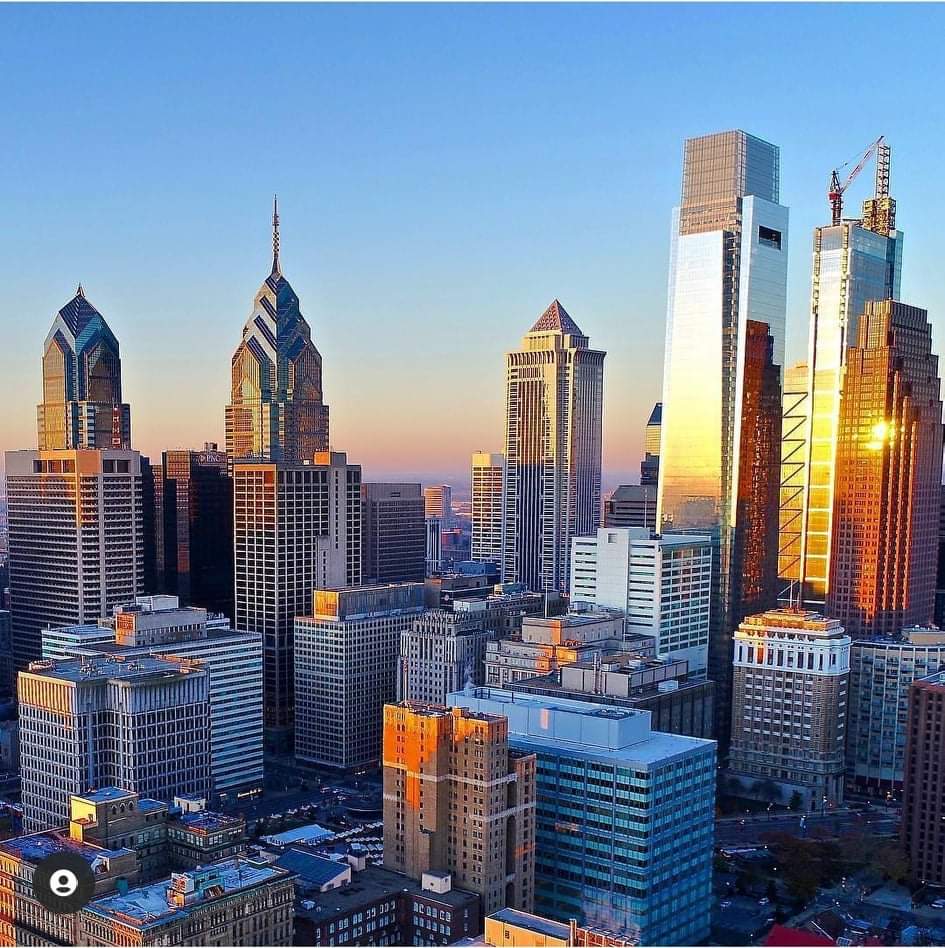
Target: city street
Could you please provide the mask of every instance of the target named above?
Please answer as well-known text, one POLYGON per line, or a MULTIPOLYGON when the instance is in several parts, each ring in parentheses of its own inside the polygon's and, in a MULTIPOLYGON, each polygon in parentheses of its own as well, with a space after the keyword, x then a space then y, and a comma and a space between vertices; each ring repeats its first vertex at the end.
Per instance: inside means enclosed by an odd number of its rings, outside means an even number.
POLYGON ((818 835, 825 829, 834 837, 858 830, 877 836, 895 836, 899 830, 899 820, 898 811, 877 809, 865 811, 841 811, 806 815, 803 828, 800 814, 779 814, 769 817, 765 815, 740 818, 734 817, 718 820, 716 824, 716 847, 747 847, 763 844, 763 835, 779 832, 801 837, 810 837, 816 831, 818 835))

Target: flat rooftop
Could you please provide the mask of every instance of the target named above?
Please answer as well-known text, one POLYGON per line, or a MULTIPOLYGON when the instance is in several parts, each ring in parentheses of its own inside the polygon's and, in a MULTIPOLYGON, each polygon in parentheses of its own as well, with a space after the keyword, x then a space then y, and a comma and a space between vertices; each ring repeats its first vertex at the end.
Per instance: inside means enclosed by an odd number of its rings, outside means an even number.
POLYGON ((222 830, 235 829, 245 825, 245 820, 241 817, 231 816, 211 811, 198 811, 200 812, 184 813, 174 817, 174 822, 184 825, 187 829, 195 832, 210 833, 222 830))
POLYGON ((493 913, 487 917, 504 923, 513 925, 548 936, 568 940, 570 936, 570 925, 511 908, 505 907, 493 913))
POLYGON ((291 875, 288 871, 269 865, 253 864, 240 859, 231 859, 195 871, 174 874, 171 878, 130 890, 125 895, 113 894, 92 901, 85 907, 84 911, 123 925, 138 928, 147 928, 162 924, 179 914, 185 914, 193 907, 222 896, 228 895, 291 875), (168 890, 174 879, 189 878, 197 880, 207 891, 188 905, 179 907, 168 903, 168 890))
POLYGON ((128 680, 148 678, 175 677, 194 673, 205 674, 204 670, 183 661, 173 661, 145 655, 138 656, 126 661, 120 656, 95 655, 80 659, 47 660, 30 663, 28 673, 61 681, 76 682, 106 679, 119 679, 128 680))
POLYGON ((124 848, 112 850, 90 843, 74 840, 59 831, 49 831, 10 839, 0 842, 0 850, 24 861, 34 863, 52 855, 65 852, 79 856, 90 864, 101 858, 115 858, 126 855, 134 855, 134 850, 124 848))

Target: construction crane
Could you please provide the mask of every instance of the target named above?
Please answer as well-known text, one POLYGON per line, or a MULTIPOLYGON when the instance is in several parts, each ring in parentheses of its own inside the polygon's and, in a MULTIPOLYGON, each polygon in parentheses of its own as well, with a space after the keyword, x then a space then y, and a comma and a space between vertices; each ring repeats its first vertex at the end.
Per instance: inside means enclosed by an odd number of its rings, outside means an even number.
POLYGON ((884 197, 888 195, 889 168, 889 150, 882 135, 866 149, 853 169, 841 185, 839 173, 849 162, 832 171, 830 187, 827 195, 832 211, 832 225, 840 225, 842 217, 843 194, 864 167, 874 152, 878 152, 876 183, 876 197, 884 197))

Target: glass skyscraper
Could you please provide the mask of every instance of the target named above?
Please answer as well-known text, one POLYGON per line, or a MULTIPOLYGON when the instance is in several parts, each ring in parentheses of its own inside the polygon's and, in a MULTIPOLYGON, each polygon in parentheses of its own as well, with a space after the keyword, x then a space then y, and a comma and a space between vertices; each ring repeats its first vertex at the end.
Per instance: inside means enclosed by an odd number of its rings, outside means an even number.
POLYGON ((43 360, 43 401, 37 408, 38 449, 130 448, 130 407, 121 400, 121 367, 118 342, 101 313, 87 300, 80 283, 74 296, 56 315, 45 342, 43 360))
POLYGON ((809 434, 802 474, 795 466, 784 471, 784 479, 796 483, 796 490, 781 493, 779 595, 822 612, 829 594, 832 535, 841 398, 848 348, 856 343, 858 322, 868 302, 899 298, 903 234, 895 230, 895 204, 890 197, 877 197, 864 202, 864 220, 843 220, 840 224, 815 228, 814 241, 807 410, 809 414, 809 434))
POLYGON ((298 297, 281 272, 279 253, 279 216, 274 206, 273 223, 273 257, 272 270, 255 297, 252 313, 244 328, 242 339, 232 359, 232 379, 231 402, 226 409, 226 449, 229 460, 245 459, 294 463, 311 460, 314 454, 328 449, 328 406, 323 403, 321 357, 311 338, 311 331, 300 310, 298 297))
POLYGON ((778 482, 781 423, 781 377, 785 327, 788 209, 779 203, 779 152, 777 147, 737 129, 685 141, 681 206, 674 213, 670 266, 659 481, 658 519, 664 531, 709 533, 715 540, 716 556, 709 655, 709 674, 717 683, 718 736, 727 735, 731 686, 731 632, 744 615, 764 609, 776 595, 778 482))

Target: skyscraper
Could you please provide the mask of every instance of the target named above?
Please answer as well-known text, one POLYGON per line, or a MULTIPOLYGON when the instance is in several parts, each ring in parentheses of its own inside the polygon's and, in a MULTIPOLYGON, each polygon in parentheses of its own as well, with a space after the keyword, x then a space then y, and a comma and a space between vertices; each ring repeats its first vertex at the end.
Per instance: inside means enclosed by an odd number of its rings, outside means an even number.
POLYGON ((424 487, 425 509, 425 518, 440 518, 442 529, 446 529, 451 525, 452 517, 452 488, 448 484, 424 487))
POLYGON ((592 533, 600 523, 602 397, 604 352, 590 349, 587 338, 556 298, 524 336, 520 350, 507 353, 505 521, 503 563, 503 580, 523 583, 532 590, 567 590, 569 578, 568 563, 572 536, 592 533))
POLYGON ((272 270, 256 294, 252 312, 243 330, 243 337, 233 357, 231 402, 226 408, 226 452, 231 462, 242 458, 293 463, 310 460, 316 452, 328 450, 328 406, 323 403, 321 356, 311 340, 311 330, 301 313, 297 296, 281 272, 278 211, 274 203, 272 270))
POLYGON ((398 656, 401 635, 423 611, 423 583, 396 584, 313 590, 310 609, 295 620, 295 757, 318 765, 348 770, 376 766, 381 756, 383 708, 396 697, 398 656))
POLYGON ((652 484, 628 485, 618 486, 604 503, 603 524, 608 527, 645 527, 652 530, 656 529, 657 489, 655 480, 652 484))
POLYGON ((830 572, 827 599, 828 614, 841 620, 851 634, 892 634, 907 626, 931 622, 934 615, 943 445, 942 410, 937 357, 931 352, 931 328, 926 311, 891 300, 867 302, 859 318, 856 338, 847 353, 837 435, 830 572))
MULTIPOLYGON (((889 196, 889 149, 882 145, 877 163, 876 197, 864 203, 863 219, 841 220, 815 229, 813 263, 807 409, 809 421, 805 463, 795 462, 793 476, 803 476, 802 513, 797 517, 782 513, 779 593, 784 597, 793 582, 799 585, 796 597, 803 606, 823 611, 829 593, 835 507, 842 387, 849 349, 858 340, 858 324, 868 302, 897 299, 899 294, 903 235, 895 229, 895 203, 889 196)), ((793 491, 781 499, 797 508, 797 494, 793 491)))
POLYGON ((658 482, 662 413, 662 402, 656 402, 645 427, 644 457, 641 463, 640 485, 656 486, 658 482))
POLYGON ((432 704, 405 702, 384 707, 383 757, 384 773, 384 866, 416 879, 430 871, 451 873, 457 886, 480 895, 485 913, 507 906, 530 910, 534 904, 536 761, 534 754, 510 749, 508 722, 502 715, 432 704))
POLYGON ((140 458, 138 452, 120 449, 93 450, 11 451, 5 457, 10 530, 10 575, 13 658, 19 669, 41 656, 41 630, 47 626, 67 626, 92 623, 109 614, 112 607, 143 594, 143 511, 140 458))
POLYGON ((711 533, 717 545, 709 660, 710 675, 717 683, 718 735, 727 735, 730 710, 732 630, 744 615, 768 607, 776 591, 776 548, 781 398, 786 292, 788 209, 779 204, 779 153, 777 147, 737 129, 686 140, 681 205, 674 213, 670 268, 659 477, 659 519, 662 531, 711 533))
POLYGON ((97 786, 115 786, 163 801, 186 792, 206 796, 210 789, 210 760, 208 674, 196 662, 141 656, 129 661, 103 657, 34 663, 18 677, 24 830, 31 832, 59 827, 68 823, 70 796, 97 786))
POLYGON ((344 452, 323 452, 315 455, 314 462, 297 464, 240 462, 234 465, 234 538, 236 629, 263 635, 264 665, 265 725, 271 745, 289 749, 294 707, 293 637, 295 616, 307 614, 313 590, 354 585, 360 583, 361 557, 361 466, 348 464, 344 452))
POLYGON ((158 585, 161 591, 177 596, 183 605, 196 605, 233 618, 233 506, 232 481, 227 471, 227 457, 215 444, 207 443, 201 451, 181 450, 165 451, 156 481, 155 507, 158 585))
POLYGON ((75 295, 56 315, 45 342, 43 360, 43 401, 38 407, 38 446, 41 450, 95 448, 131 448, 130 407, 122 402, 119 344, 104 318, 87 300, 80 284, 75 295))
POLYGON ((500 453, 474 452, 472 456, 471 481, 471 518, 472 522, 471 557, 473 561, 500 565, 502 560, 502 540, 504 524, 504 489, 505 457, 500 453))
POLYGON ((362 483, 361 487, 362 509, 362 582, 378 584, 409 582, 422 582, 425 575, 426 548, 425 505, 419 484, 403 483, 362 483))

